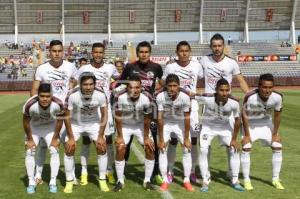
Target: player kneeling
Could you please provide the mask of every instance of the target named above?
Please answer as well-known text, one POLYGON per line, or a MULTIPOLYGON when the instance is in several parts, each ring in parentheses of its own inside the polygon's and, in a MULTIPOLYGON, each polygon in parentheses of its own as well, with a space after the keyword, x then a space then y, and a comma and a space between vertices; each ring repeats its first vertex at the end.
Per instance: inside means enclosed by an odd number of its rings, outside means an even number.
POLYGON ((166 78, 166 90, 158 94, 156 98, 156 102, 158 107, 158 122, 159 144, 158 146, 160 151, 159 158, 159 165, 162 176, 164 181, 160 187, 160 191, 167 191, 169 186, 168 182, 167 171, 168 166, 167 149, 169 142, 171 139, 171 133, 173 133, 181 143, 183 151, 183 158, 182 158, 184 173, 184 188, 188 191, 192 191, 194 190, 190 182, 190 176, 192 164, 191 159, 191 154, 190 129, 190 110, 191 104, 189 96, 180 90, 180 82, 178 76, 174 74, 169 74, 166 78))
POLYGON ((59 170, 60 162, 58 150, 59 143, 58 141, 59 137, 59 133, 62 127, 63 121, 59 116, 62 116, 63 107, 63 103, 59 99, 52 96, 50 84, 40 84, 38 91, 38 95, 33 96, 26 102, 23 108, 23 125, 26 135, 26 152, 25 163, 28 177, 29 181, 29 185, 27 188, 27 193, 31 194, 35 193, 36 187, 36 183, 34 178, 35 164, 35 154, 36 148, 41 140, 44 139, 50 152, 50 158, 51 178, 49 184, 49 192, 53 193, 57 193, 56 178, 59 170))
POLYGON ((214 137, 218 136, 223 144, 227 147, 231 148, 230 153, 230 167, 232 171, 232 176, 231 181, 233 189, 240 191, 244 191, 244 189, 239 183, 238 178, 240 162, 240 159, 238 151, 237 137, 240 127, 241 120, 240 115, 240 108, 238 100, 229 95, 230 91, 230 85, 226 79, 223 78, 217 81, 216 88, 216 93, 200 96, 196 96, 196 98, 199 102, 204 103, 205 108, 204 109, 202 125, 202 129, 200 137, 200 153, 199 162, 203 183, 200 192, 207 192, 210 181, 210 174, 208 166, 208 154, 209 148, 214 137), (233 130, 229 122, 231 116, 235 118, 233 130))
POLYGON ((251 183, 249 175, 250 175, 250 152, 252 147, 252 143, 256 141, 256 140, 260 140, 270 146, 273 151, 272 160, 273 172, 272 183, 275 188, 280 190, 284 189, 281 183, 279 178, 279 174, 281 169, 282 159, 282 146, 281 141, 278 130, 279 129, 282 106, 282 96, 280 93, 273 91, 274 83, 274 78, 272 74, 262 74, 259 79, 258 89, 256 89, 246 95, 244 100, 243 111, 243 117, 244 137, 242 141, 243 146, 243 150, 241 156, 241 160, 242 168, 244 179, 244 185, 247 190, 252 190, 254 189, 251 183), (272 118, 272 112, 274 112, 274 123, 273 125, 272 118))
POLYGON ((105 94, 102 91, 95 88, 96 77, 91 73, 85 72, 81 74, 79 83, 80 87, 72 90, 66 99, 65 107, 66 105, 66 116, 65 123, 67 135, 65 138, 65 153, 64 160, 66 176, 66 186, 64 190, 65 193, 72 193, 73 189, 73 183, 74 157, 76 142, 82 134, 88 135, 90 139, 94 142, 97 152, 97 158, 99 170, 99 186, 102 191, 107 192, 109 189, 106 183, 107 156, 106 149, 106 144, 104 136, 104 132, 107 121, 107 102, 105 94), (99 112, 99 107, 100 109, 100 115, 99 112))
POLYGON ((115 165, 117 174, 118 180, 117 184, 114 189, 115 192, 120 191, 124 188, 124 174, 125 162, 124 155, 125 157, 126 146, 129 142, 132 135, 136 136, 140 144, 144 146, 146 159, 145 160, 145 176, 143 185, 146 190, 149 191, 154 189, 154 186, 150 183, 150 179, 153 171, 154 165, 154 143, 150 133, 150 128, 152 108, 152 101, 150 96, 147 92, 142 93, 141 79, 137 76, 131 76, 128 81, 127 89, 116 96, 114 105, 115 109, 115 119, 117 132, 117 136, 115 141, 117 154, 116 155, 115 165))

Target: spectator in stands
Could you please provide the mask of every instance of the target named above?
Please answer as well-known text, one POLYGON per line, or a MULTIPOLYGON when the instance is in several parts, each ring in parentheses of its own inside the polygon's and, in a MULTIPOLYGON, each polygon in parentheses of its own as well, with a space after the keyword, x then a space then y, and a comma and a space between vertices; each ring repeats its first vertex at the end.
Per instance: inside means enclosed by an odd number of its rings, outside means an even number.
POLYGON ((231 45, 232 41, 231 36, 229 36, 228 39, 228 45, 231 45))
POLYGON ((20 70, 21 68, 21 73, 22 77, 27 77, 27 71, 25 67, 21 67, 20 70))
POLYGON ((127 50, 127 45, 125 44, 123 44, 122 48, 123 50, 127 50))
POLYGON ((122 74, 125 64, 124 63, 122 60, 116 60, 114 64, 119 74, 122 74))

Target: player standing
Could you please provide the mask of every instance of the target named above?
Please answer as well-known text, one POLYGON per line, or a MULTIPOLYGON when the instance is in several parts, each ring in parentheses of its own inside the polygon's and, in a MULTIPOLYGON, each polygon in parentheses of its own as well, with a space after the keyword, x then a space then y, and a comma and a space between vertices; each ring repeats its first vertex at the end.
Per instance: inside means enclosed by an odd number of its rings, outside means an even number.
MULTIPOLYGON (((233 59, 225 55, 224 50, 225 45, 224 44, 224 40, 223 36, 219 34, 214 34, 210 41, 210 47, 212 51, 212 54, 205 56, 200 60, 200 64, 202 65, 204 74, 205 84, 205 88, 204 93, 215 93, 215 89, 217 81, 222 78, 225 78, 229 83, 231 85, 233 79, 235 79, 239 82, 241 90, 246 94, 249 90, 248 86, 242 75, 237 62, 233 59)), ((227 176, 231 178, 230 164, 229 159, 230 161, 230 150, 227 148, 228 171, 227 176)), ((234 119, 231 116, 230 122, 233 128, 234 119)), ((210 155, 210 148, 209 153, 210 155)))
MULTIPOLYGON (((159 85, 163 85, 163 79, 162 81, 163 72, 162 67, 158 64, 150 61, 151 51, 151 46, 149 42, 143 41, 138 44, 136 48, 136 52, 138 59, 138 61, 131 63, 126 64, 126 65, 120 78, 120 80, 126 83, 126 79, 127 81, 131 75, 137 75, 140 77, 143 89, 143 90, 148 92, 152 95, 154 95, 156 83, 157 81, 159 85)), ((151 121, 151 130, 152 136, 154 140, 155 146, 155 164, 154 168, 153 173, 154 178, 157 184, 161 184, 162 182, 161 176, 159 175, 158 154, 156 139, 157 131, 155 121, 151 121)), ((126 148, 126 154, 128 154, 130 149, 130 144, 126 148)), ((124 156, 128 158, 129 154, 124 156)))
MULTIPOLYGON (((74 87, 73 77, 77 69, 73 64, 67 61, 63 60, 64 51, 63 50, 63 45, 61 41, 57 40, 53 40, 50 42, 49 51, 50 61, 43 64, 38 67, 35 73, 31 91, 29 96, 33 96, 37 94, 40 83, 49 83, 51 86, 52 95, 60 99, 63 103, 67 95, 68 91, 74 87)), ((35 177, 37 184, 42 183, 42 174, 43 166, 45 159, 47 147, 42 139, 40 143, 40 147, 37 154, 36 167, 36 172, 35 177)))
POLYGON ((67 134, 65 138, 65 153, 64 158, 66 177, 66 185, 64 191, 66 193, 72 193, 73 189, 73 171, 75 166, 74 161, 74 155, 76 146, 76 142, 80 137, 80 135, 84 133, 88 135, 89 139, 93 140, 97 150, 97 159, 99 170, 99 186, 102 191, 107 192, 109 189, 106 183, 107 158, 106 147, 106 143, 104 133, 107 121, 107 99, 103 91, 96 88, 96 78, 91 72, 83 72, 79 78, 79 87, 72 90, 66 100, 65 106, 66 110, 66 117, 65 122, 67 134), (99 107, 100 109, 100 115, 99 112, 99 107))
POLYGON ((281 139, 278 132, 280 124, 281 119, 282 105, 282 95, 274 90, 274 78, 272 74, 262 74, 259 78, 258 88, 248 93, 245 97, 243 105, 243 117, 244 137, 242 141, 243 146, 243 150, 241 156, 241 160, 242 168, 244 179, 244 185, 247 190, 252 190, 254 189, 251 183, 249 175, 250 175, 250 152, 252 148, 252 144, 257 140, 261 140, 263 142, 267 145, 270 146, 273 152, 272 155, 272 183, 275 188, 280 190, 284 189, 280 181, 279 176, 281 168, 282 162, 282 148, 281 139), (274 118, 272 122, 272 115, 274 112, 274 118))
MULTIPOLYGON (((163 80, 170 74, 175 74, 179 77, 180 81, 180 86, 188 92, 190 97, 192 98, 191 103, 191 119, 190 117, 191 125, 191 140, 192 146, 191 150, 192 160, 191 181, 196 182, 195 168, 198 163, 198 159, 197 138, 199 134, 199 125, 198 104, 194 97, 196 95, 197 83, 198 80, 203 78, 203 73, 201 65, 197 62, 190 60, 191 51, 191 47, 189 43, 185 41, 182 41, 177 44, 176 53, 179 59, 175 62, 167 65, 165 70, 163 80)), ((169 172, 168 174, 169 182, 171 182, 173 178, 173 167, 175 162, 176 154, 176 149, 177 139, 172 137, 168 150, 168 167, 169 172)))
POLYGON ((117 177, 118 175, 118 182, 114 189, 115 192, 120 191, 124 186, 124 174, 125 162, 124 155, 125 157, 126 146, 130 140, 132 136, 136 136, 140 144, 144 146, 146 159, 145 160, 145 176, 143 185, 145 189, 149 191, 154 190, 154 186, 151 184, 150 180, 153 170, 155 161, 154 160, 154 151, 155 149, 153 140, 150 132, 151 114, 153 109, 152 105, 152 96, 146 92, 142 92, 141 79, 137 76, 131 76, 128 80, 127 89, 123 91, 116 96, 114 105, 115 109, 115 118, 117 131, 116 144, 116 149, 117 153, 115 162, 117 177))
POLYGON ((63 120, 57 116, 61 116, 63 109, 63 105, 62 101, 52 95, 51 90, 50 84, 43 83, 38 86, 38 95, 34 95, 28 99, 23 108, 23 125, 26 136, 26 152, 25 163, 28 177, 29 181, 27 189, 27 193, 31 194, 35 193, 36 183, 34 175, 35 167, 35 155, 36 147, 38 146, 41 139, 45 141, 50 153, 50 163, 51 173, 49 185, 49 193, 57 193, 56 179, 59 169, 60 164, 60 160, 58 151, 59 141, 59 135, 61 128, 63 124, 63 120))
MULTIPOLYGON (((76 73, 75 78, 78 82, 80 75, 84 72, 90 72, 95 74, 96 80, 96 87, 103 89, 109 103, 110 95, 110 86, 112 79, 112 77, 119 76, 119 74, 116 69, 115 65, 105 63, 103 59, 105 55, 105 46, 101 43, 94 43, 92 46, 92 59, 90 64, 82 66, 76 73)), ((108 104, 108 124, 106 127, 105 134, 106 138, 108 159, 108 164, 107 169, 108 167, 107 175, 109 183, 115 184, 115 180, 113 174, 114 151, 112 142, 113 138, 112 137, 114 133, 114 126, 113 121, 110 104, 108 104)), ((88 137, 83 135, 83 142, 81 153, 81 164, 82 168, 81 173, 81 185, 88 185, 88 173, 87 168, 89 152, 89 145, 91 142, 88 137)))

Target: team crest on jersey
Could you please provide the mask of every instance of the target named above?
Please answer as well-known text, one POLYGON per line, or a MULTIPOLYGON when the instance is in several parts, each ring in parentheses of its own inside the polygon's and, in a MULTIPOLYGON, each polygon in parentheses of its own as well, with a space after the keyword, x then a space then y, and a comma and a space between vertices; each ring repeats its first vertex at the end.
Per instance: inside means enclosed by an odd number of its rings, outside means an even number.
POLYGON ((147 73, 147 77, 150 78, 154 78, 154 73, 152 71, 148 71, 147 73))

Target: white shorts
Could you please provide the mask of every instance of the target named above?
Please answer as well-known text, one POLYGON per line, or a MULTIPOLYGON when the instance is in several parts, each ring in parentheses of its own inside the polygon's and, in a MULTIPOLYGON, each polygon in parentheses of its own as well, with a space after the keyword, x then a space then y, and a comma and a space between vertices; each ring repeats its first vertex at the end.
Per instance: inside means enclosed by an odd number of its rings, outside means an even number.
POLYGON ((199 136, 200 132, 199 114, 199 106, 197 100, 193 99, 191 101, 191 105, 190 122, 191 127, 190 125, 191 130, 190 128, 190 133, 192 138, 195 137, 197 138, 199 136))
POLYGON ((272 122, 268 122, 270 123, 258 124, 250 124, 249 122, 249 125, 250 139, 253 144, 256 140, 260 140, 263 144, 267 146, 271 146, 272 142, 272 136, 273 126, 272 122))
MULTIPOLYGON (((52 131, 48 129, 39 129, 31 128, 33 140, 36 146, 37 146, 41 143, 42 143, 48 147, 48 149, 50 145, 54 134, 54 133, 53 129, 52 131)), ((27 142, 27 138, 25 135, 25 145, 27 142)))
POLYGON ((200 147, 204 148, 208 148, 211 144, 212 141, 215 136, 217 136, 219 137, 219 141, 222 145, 229 146, 232 138, 232 130, 229 126, 229 124, 227 128, 220 129, 216 128, 212 128, 208 126, 204 125, 202 128, 200 138, 200 147))
POLYGON ((176 137, 180 142, 182 145, 184 142, 184 128, 185 128, 183 124, 171 123, 165 123, 163 129, 163 134, 164 142, 166 143, 170 141, 171 137, 173 138, 176 137))
MULTIPOLYGON (((129 142, 132 135, 137 137, 138 142, 142 145, 144 145, 144 126, 140 126, 124 125, 123 123, 122 128, 122 130, 124 142, 127 145, 129 142)), ((149 136, 151 140, 153 140, 150 130, 149 131, 149 136)))
MULTIPOLYGON (((97 123, 93 123, 95 124, 83 125, 71 124, 71 126, 73 133, 75 141, 77 141, 80 137, 82 135, 88 136, 91 139, 89 140, 97 141, 98 137, 99 129, 100 129, 100 125, 97 123)), ((63 138, 63 139, 66 143, 68 141, 68 137, 65 131, 63 138)))

